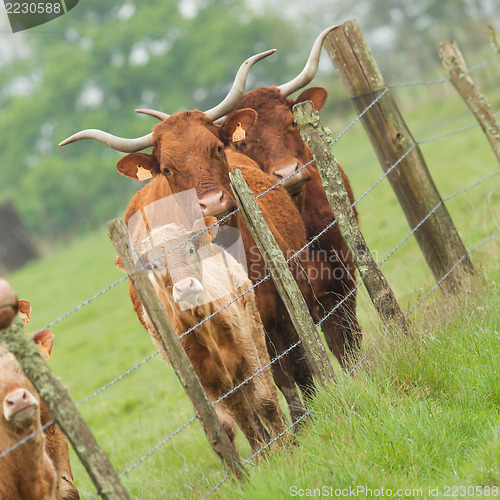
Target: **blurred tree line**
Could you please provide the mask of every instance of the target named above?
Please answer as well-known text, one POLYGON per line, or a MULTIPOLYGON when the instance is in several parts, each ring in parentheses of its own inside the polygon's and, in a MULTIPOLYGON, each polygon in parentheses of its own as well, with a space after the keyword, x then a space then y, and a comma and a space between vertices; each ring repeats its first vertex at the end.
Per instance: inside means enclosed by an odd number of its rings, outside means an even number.
POLYGON ((317 0, 306 4, 299 0, 270 2, 259 0, 82 0, 70 13, 46 25, 15 35, 2 34, 0 52, 0 143, 2 159, 0 169, 0 199, 13 199, 24 220, 40 239, 47 241, 67 239, 78 233, 103 226, 106 220, 120 215, 139 184, 119 176, 114 166, 120 155, 95 141, 85 141, 61 148, 56 145, 68 135, 85 128, 100 128, 124 137, 135 137, 149 132, 156 122, 153 118, 137 115, 132 111, 139 107, 151 107, 171 113, 184 109, 206 109, 218 103, 225 95, 241 62, 252 54, 274 47, 279 52, 252 68, 247 87, 278 84, 293 78, 303 66, 313 39, 324 27, 357 16, 370 43, 383 48, 390 57, 379 61, 391 80, 400 81, 411 75, 423 75, 427 68, 429 48, 457 33, 468 35, 474 19, 498 17, 500 8, 497 0, 422 0, 412 3, 401 0, 317 0))

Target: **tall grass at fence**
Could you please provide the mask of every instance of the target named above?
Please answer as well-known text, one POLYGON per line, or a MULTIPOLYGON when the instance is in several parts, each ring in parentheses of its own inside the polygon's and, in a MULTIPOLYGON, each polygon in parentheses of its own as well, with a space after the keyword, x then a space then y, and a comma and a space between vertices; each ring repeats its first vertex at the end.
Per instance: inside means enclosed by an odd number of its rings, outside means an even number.
MULTIPOLYGON (((79 408, 119 474, 194 415, 192 407, 169 366, 157 356, 79 408)), ((122 283, 53 327, 56 338, 50 365, 67 385, 74 400, 79 401, 153 352, 152 343, 135 316, 128 298, 128 284, 122 283)), ((40 328, 122 276, 113 266, 115 252, 104 230, 78 241, 56 255, 44 258, 8 277, 21 297, 29 299, 33 303, 32 330, 40 328)), ((125 485, 133 497, 146 499, 200 497, 222 477, 222 468, 206 442, 198 422, 194 422, 124 478, 125 485)), ((423 146, 424 155, 443 197, 497 170, 498 165, 483 134, 476 128, 423 146)), ((384 180, 358 206, 362 229, 369 245, 381 261, 410 230, 389 184, 384 180)), ((479 242, 499 227, 499 181, 494 179, 450 201, 447 205, 467 248, 479 242)), ((397 294, 404 309, 408 309, 434 282, 415 241, 411 238, 382 268, 397 294)), ((357 198, 383 173, 361 127, 358 123, 334 145, 334 152, 351 180, 357 198)), ((451 96, 449 100, 435 99, 404 113, 417 140, 425 139, 472 122, 473 118, 460 101, 451 96)), ((377 328, 378 321, 361 291, 358 312, 368 339, 377 328)), ((90 498, 94 491, 92 484, 74 455, 73 468, 83 498, 90 498)), ((316 404, 318 411, 326 413, 340 403, 323 395, 316 404)), ((382 390, 374 380, 366 389, 365 404, 382 390)), ((347 474, 356 455, 350 448, 346 448, 344 473, 347 474)), ((302 454, 296 448, 287 467, 302 466, 302 454)), ((478 252, 485 269, 491 265, 492 253, 478 252)), ((395 395, 388 405, 392 410, 393 420, 400 416, 395 395)), ((400 476, 393 466, 394 481, 404 483, 408 471, 402 470, 400 476)), ((481 437, 468 423, 463 429, 480 442, 481 437)), ((500 107, 500 94, 497 90, 491 100, 495 111, 500 107)), ((247 444, 240 439, 240 450, 245 457, 249 454, 247 444)), ((310 440, 327 438, 317 429, 310 440)), ((425 403, 414 394, 410 398, 412 404, 425 403)), ((315 443, 326 450, 332 443, 315 443)), ((404 90, 397 89, 404 103, 404 90)), ((383 465, 369 466, 376 472, 383 465)), ((300 475, 298 468, 288 474, 300 475)), ((438 440, 435 444, 437 450, 443 445, 438 440)), ((337 433, 344 429, 332 427, 337 433)), ((345 447, 342 441, 337 449, 345 447)), ((345 117, 344 126, 350 122, 345 117)))
MULTIPOLYGON (((486 494, 486 487, 500 486, 500 358, 500 320, 498 284, 491 282, 478 288, 474 285, 456 300, 436 298, 425 305, 426 313, 416 322, 414 338, 396 339, 382 336, 378 337, 366 366, 358 375, 320 393, 313 403, 311 422, 297 438, 298 446, 276 454, 267 462, 255 467, 245 485, 224 484, 213 498, 263 499, 288 497, 302 488, 302 496, 314 496, 307 489, 348 490, 363 487, 378 491, 382 488, 392 490, 392 495, 370 494, 365 490, 357 493, 360 498, 391 496, 399 498, 430 498, 429 489, 439 488, 439 498, 446 497, 445 487, 464 486, 466 493, 461 497, 474 498, 474 488, 480 485, 482 494, 486 494)), ((500 278, 500 267, 497 262, 492 277, 497 283, 500 278)), ((332 494, 331 498, 354 495, 332 494)))

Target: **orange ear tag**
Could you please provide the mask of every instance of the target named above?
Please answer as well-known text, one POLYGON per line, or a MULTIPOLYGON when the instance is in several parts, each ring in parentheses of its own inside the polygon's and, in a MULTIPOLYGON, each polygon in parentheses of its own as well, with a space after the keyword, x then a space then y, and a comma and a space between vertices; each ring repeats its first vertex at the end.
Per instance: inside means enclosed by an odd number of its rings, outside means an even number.
POLYGON ((246 133, 244 129, 242 128, 241 123, 239 123, 238 121, 237 126, 232 136, 232 141, 235 142, 245 139, 246 133))
POLYGON ((152 178, 153 177, 150 171, 144 168, 140 165, 137 166, 137 171, 136 176, 139 181, 144 181, 152 178))

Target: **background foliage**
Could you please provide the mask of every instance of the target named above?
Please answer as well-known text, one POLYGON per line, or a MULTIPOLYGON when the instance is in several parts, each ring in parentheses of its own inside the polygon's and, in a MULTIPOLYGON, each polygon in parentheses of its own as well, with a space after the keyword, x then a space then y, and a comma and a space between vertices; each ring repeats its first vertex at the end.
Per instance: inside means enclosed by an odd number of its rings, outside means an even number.
MULTIPOLYGON (((315 36, 327 26, 356 16, 389 81, 399 81, 416 74, 422 74, 437 65, 435 43, 452 36, 472 45, 478 36, 470 27, 481 19, 494 19, 500 8, 496 1, 446 0, 411 3, 394 0, 341 0, 334 2, 322 0, 305 4, 297 0, 268 3, 260 0, 124 0, 85 0, 68 14, 48 24, 14 35, 9 33, 6 17, 1 17, 0 78, 0 148, 2 159, 0 166, 0 199, 11 198, 41 242, 50 244, 100 226, 108 219, 120 215, 138 184, 117 175, 114 166, 119 157, 117 153, 90 141, 62 148, 56 145, 64 138, 82 128, 100 128, 125 137, 146 134, 155 123, 153 118, 133 115, 136 107, 153 107, 170 113, 191 108, 207 109, 223 98, 240 63, 251 54, 276 46, 278 53, 252 69, 247 88, 268 84, 279 84, 292 78, 301 68, 315 36)), ((327 112, 341 114, 349 110, 342 89, 335 83, 327 112)), ((332 74, 330 62, 324 57, 324 73, 332 74)))

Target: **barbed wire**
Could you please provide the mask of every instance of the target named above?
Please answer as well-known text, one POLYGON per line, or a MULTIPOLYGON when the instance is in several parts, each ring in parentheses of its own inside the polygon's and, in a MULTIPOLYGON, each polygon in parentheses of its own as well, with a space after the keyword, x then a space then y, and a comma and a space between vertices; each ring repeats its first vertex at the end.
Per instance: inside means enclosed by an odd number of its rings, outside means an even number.
MULTIPOLYGON (((479 123, 475 123, 428 139, 419 141, 408 149, 398 161, 394 164, 359 198, 353 203, 353 207, 373 189, 419 144, 424 144, 475 127, 479 123)), ((435 81, 419 82, 411 82, 396 84, 388 84, 385 88, 375 90, 383 92, 353 120, 331 143, 333 145, 373 106, 388 92, 389 88, 403 86, 440 83, 449 81, 449 78, 435 81)), ((483 179, 443 199, 379 264, 380 267, 444 202, 484 182, 497 175, 500 171, 496 171, 483 179)), ((45 329, 49 328, 87 305, 129 277, 125 276, 98 292, 64 314, 46 325, 45 329)), ((161 348, 78 403, 77 407, 86 402, 114 384, 161 352, 161 348)), ((179 339, 191 332, 269 278, 269 273, 267 275, 224 306, 216 311, 197 325, 184 332, 179 339)), ((413 312, 439 285, 460 263, 466 256, 489 241, 500 232, 499 230, 465 254, 455 265, 408 313, 413 312)), ((193 417, 126 470, 122 472, 121 476, 128 473, 193 421, 197 417, 193 417)), ((258 375, 278 359, 284 356, 301 342, 299 341, 264 367, 213 403, 216 404, 237 390, 243 385, 258 375)), ((239 207, 214 223, 200 231, 170 250, 169 253, 185 244, 211 228, 219 224, 239 211, 239 207)), ((0 454, 0 458, 2 458, 56 421, 52 420, 0 454)), ((301 171, 313 162, 313 159, 266 190, 255 197, 256 200, 301 171)), ((288 262, 315 241, 335 223, 335 219, 330 225, 319 233, 291 257, 286 261, 288 262)), ((324 317, 316 325, 321 325, 336 308, 362 285, 362 282, 354 289, 324 317)), ((496 56, 470 69, 469 74, 497 60, 500 56, 496 56)), ((259 452, 256 452, 248 461, 254 458, 259 452)), ((498 115, 500 110, 493 114, 498 115)), ((294 426, 296 422, 289 429, 294 426)))
MULTIPOLYGON (((432 80, 424 80, 409 82, 390 83, 383 87, 389 89, 394 88, 404 87, 419 86, 428 86, 437 85, 450 82, 450 77, 443 77, 443 78, 432 80)), ((500 55, 496 55, 487 60, 468 69, 466 73, 471 74, 478 70, 483 68, 500 59, 500 55)), ((353 99, 371 94, 379 91, 383 89, 374 89, 362 94, 351 97, 353 99)))
POLYGON ((7 449, 0 453, 0 459, 4 458, 7 455, 15 450, 34 437, 38 434, 41 433, 49 427, 56 422, 55 419, 51 419, 51 420, 42 426, 36 429, 32 432, 23 438, 7 449))
MULTIPOLYGON (((430 294, 432 294, 449 275, 462 261, 466 257, 487 243, 500 233, 500 229, 499 229, 465 253, 455 264, 427 293, 421 300, 417 302, 407 314, 411 314, 430 294)), ((277 440, 287 433, 301 421, 307 417, 312 413, 312 410, 308 410, 307 412, 294 422, 279 435, 270 441, 263 447, 258 450, 245 460, 243 462, 244 467, 257 456, 263 452, 277 440)), ((370 354, 374 351, 375 347, 373 346, 351 369, 338 383, 343 383, 352 376, 353 373, 364 363, 368 360, 370 354)), ((226 481, 232 476, 230 474, 226 474, 222 480, 221 480, 200 499, 204 500, 217 490, 226 481)))

